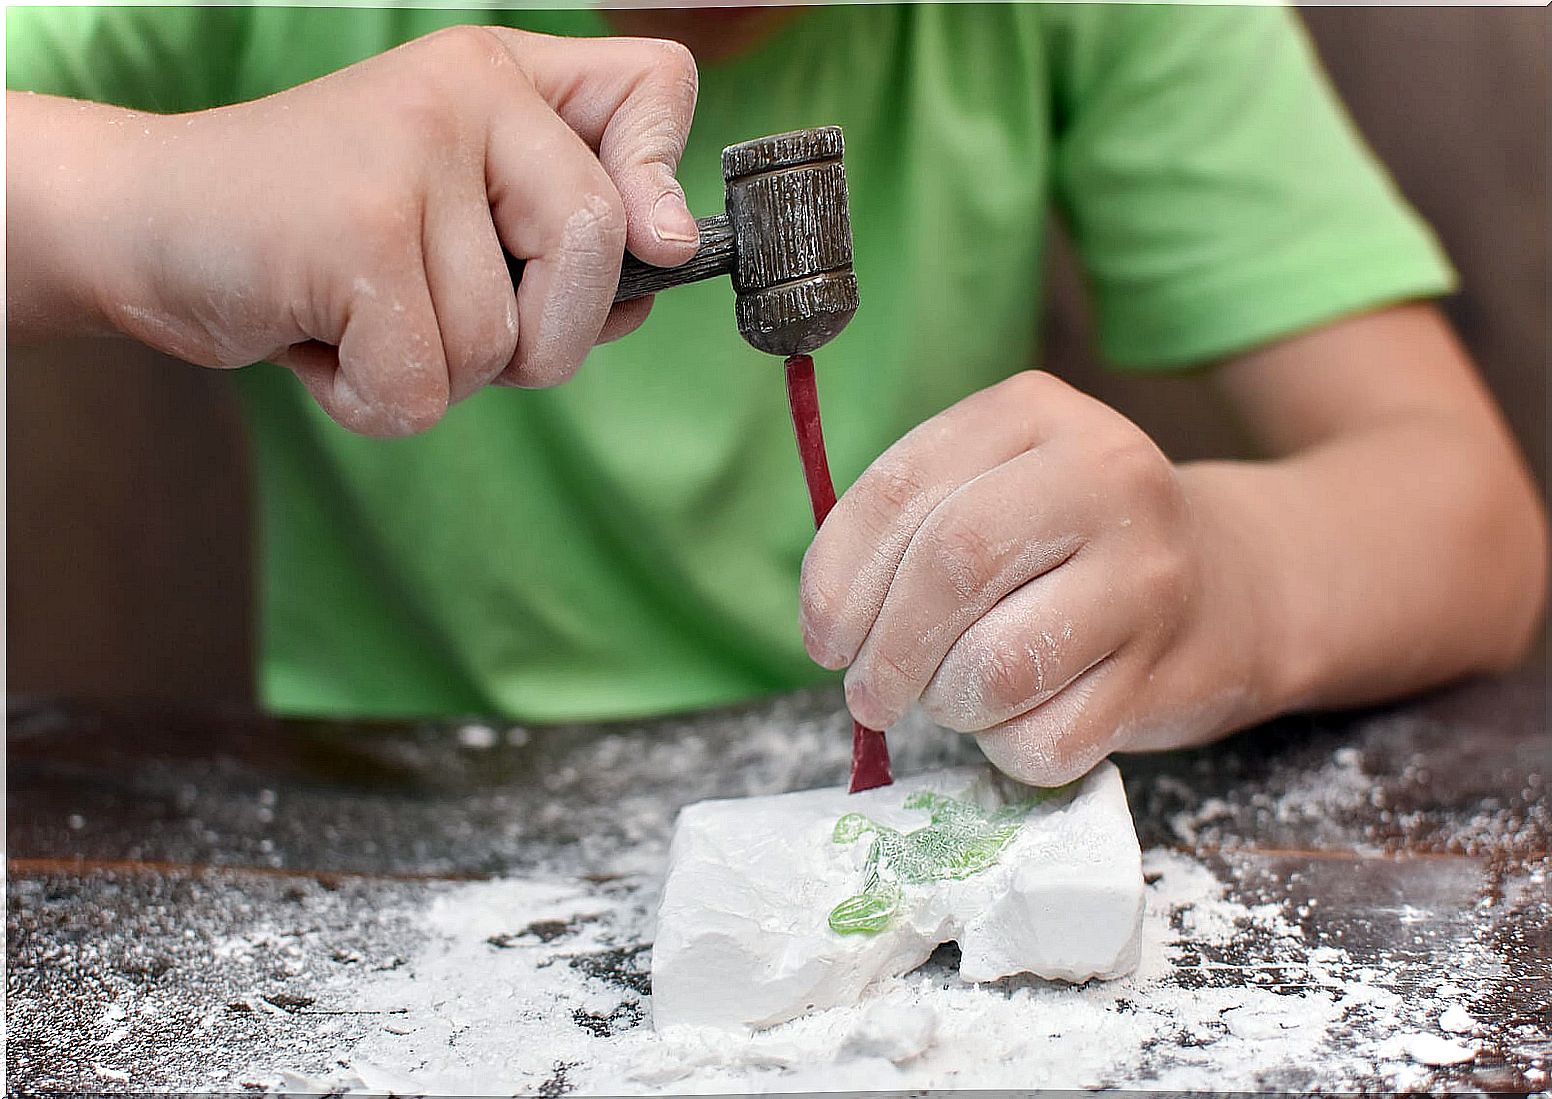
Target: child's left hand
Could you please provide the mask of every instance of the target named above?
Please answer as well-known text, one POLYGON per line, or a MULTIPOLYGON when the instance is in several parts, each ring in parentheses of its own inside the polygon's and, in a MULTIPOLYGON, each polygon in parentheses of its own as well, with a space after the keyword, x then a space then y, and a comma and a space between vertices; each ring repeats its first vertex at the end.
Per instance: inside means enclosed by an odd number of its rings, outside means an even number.
POLYGON ((918 699, 932 719, 951 729, 974 734, 998 768, 1025 782, 1053 786, 1080 775, 1113 750, 1199 742, 1258 717, 1257 633, 1273 623, 1269 611, 1213 517, 1194 495, 1189 467, 1178 470, 1130 420, 1046 373, 1023 373, 969 397, 912 431, 880 457, 841 499, 806 554, 802 580, 802 621, 807 651, 826 668, 848 667, 845 692, 854 717, 872 728, 888 728, 918 699))

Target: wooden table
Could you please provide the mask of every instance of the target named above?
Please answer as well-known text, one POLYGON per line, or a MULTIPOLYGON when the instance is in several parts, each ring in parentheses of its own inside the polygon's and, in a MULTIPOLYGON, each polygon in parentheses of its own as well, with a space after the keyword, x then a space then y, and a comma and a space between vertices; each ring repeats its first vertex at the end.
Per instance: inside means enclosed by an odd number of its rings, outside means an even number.
MULTIPOLYGON (((363 917, 448 882, 586 869, 637 845, 663 842, 678 806, 696 799, 801 788, 839 780, 848 742, 837 695, 821 691, 734 710, 628 726, 515 729, 468 724, 375 725, 268 720, 258 715, 13 700, 8 737, 8 1081, 20 1091, 244 1086, 235 1071, 263 1045, 262 1033, 239 1025, 252 1014, 323 1015, 306 993, 301 947, 238 963, 220 954, 222 929, 300 921, 338 964, 401 965, 405 930, 363 917), (183 1007, 109 1033, 126 993, 155 988, 183 1007)), ((1278 903, 1318 941, 1338 941, 1391 989, 1410 996, 1455 980, 1485 1031, 1474 1063, 1431 1071, 1423 1086, 1440 1090, 1544 1090, 1552 993, 1552 904, 1549 900, 1549 747, 1544 676, 1529 673, 1465 686, 1388 710, 1285 720, 1206 750, 1121 760, 1143 846, 1187 850, 1215 867, 1247 903, 1278 903), (1463 951, 1483 964, 1462 974, 1463 951)), ((619 1025, 635 1025, 643 1013, 645 943, 585 963, 620 991, 619 1025)), ((966 740, 942 734, 905 743, 897 761, 901 771, 974 756, 966 740)), ((1382 1087, 1375 1079, 1351 1079, 1332 1091, 1382 1087)), ((1263 1088, 1302 1087, 1296 1078, 1260 1082, 1263 1088)), ((536 1091, 566 1091, 564 1072, 536 1091)))

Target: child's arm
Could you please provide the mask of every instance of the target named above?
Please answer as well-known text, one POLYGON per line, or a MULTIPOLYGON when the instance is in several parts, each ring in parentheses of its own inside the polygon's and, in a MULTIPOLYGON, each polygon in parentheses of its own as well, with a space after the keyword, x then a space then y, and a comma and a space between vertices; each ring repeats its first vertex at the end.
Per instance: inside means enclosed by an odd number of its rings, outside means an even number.
POLYGON ((852 713, 869 727, 886 728, 916 699, 944 726, 976 734, 990 759, 1013 776, 1045 786, 1065 782, 1111 751, 1199 744, 1289 709, 1372 702, 1472 672, 1505 669, 1522 656, 1540 618, 1546 582, 1546 531, 1537 494, 1503 423, 1448 328, 1433 309, 1419 304, 1362 315, 1256 350, 1220 368, 1221 384, 1271 458, 1172 465, 1139 429, 1112 410, 1044 374, 1025 374, 974 395, 918 428, 880 457, 840 501, 809 550, 803 573, 803 621, 808 650, 822 665, 843 667, 852 713))
POLYGON ((548 385, 570 376, 593 343, 622 335, 643 321, 649 304, 611 305, 623 249, 651 263, 673 266, 692 255, 697 231, 674 176, 693 112, 697 73, 687 51, 670 43, 628 39, 568 40, 494 28, 462 27, 434 34, 306 85, 255 102, 185 115, 156 115, 43 96, 7 93, 8 337, 26 339, 73 333, 122 333, 202 366, 232 367, 271 358, 293 369, 329 414, 354 431, 392 435, 427 428, 454 402, 486 384, 548 385), (515 294, 501 248, 529 261, 515 294))

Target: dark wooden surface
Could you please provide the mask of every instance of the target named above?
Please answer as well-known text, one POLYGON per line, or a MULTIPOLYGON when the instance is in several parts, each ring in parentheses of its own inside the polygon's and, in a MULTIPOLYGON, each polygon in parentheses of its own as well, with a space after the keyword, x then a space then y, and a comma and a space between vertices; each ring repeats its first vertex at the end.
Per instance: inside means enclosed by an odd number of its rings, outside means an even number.
MULTIPOLYGON (((447 882, 601 865, 638 845, 661 844, 679 805, 705 797, 766 792, 839 781, 846 757, 846 720, 833 695, 821 693, 647 725, 496 731, 421 725, 356 725, 268 720, 245 712, 12 702, 8 743, 8 1070, 12 1088, 103 1088, 90 1042, 108 1003, 151 990, 176 994, 188 1018, 149 1020, 114 1055, 138 1065, 141 1085, 204 1079, 253 1055, 253 1037, 187 1039, 187 1020, 210 1015, 238 996, 217 959, 210 929, 301 920, 339 956, 355 952, 374 965, 394 964, 368 917, 388 903, 447 882), (783 751, 771 729, 788 730, 802 751, 783 751)), ((1337 941, 1383 985, 1405 996, 1424 996, 1447 981, 1465 982, 1463 1001, 1484 1026, 1483 1049, 1472 1065, 1434 1070, 1426 1085, 1439 1090, 1534 1090, 1552 1055, 1552 908, 1547 887, 1552 816, 1544 675, 1532 673, 1465 686, 1395 708, 1335 717, 1295 717, 1203 750, 1121 760, 1143 846, 1186 850, 1215 868, 1245 904, 1275 904, 1305 927, 1310 944, 1337 941)), ((913 739, 897 756, 901 771, 974 757, 964 737, 913 739)), ((1377 1087, 1375 1080, 1355 1079, 1335 1091, 1377 1087)), ((1249 980, 1226 965, 1215 981, 1249 980)))

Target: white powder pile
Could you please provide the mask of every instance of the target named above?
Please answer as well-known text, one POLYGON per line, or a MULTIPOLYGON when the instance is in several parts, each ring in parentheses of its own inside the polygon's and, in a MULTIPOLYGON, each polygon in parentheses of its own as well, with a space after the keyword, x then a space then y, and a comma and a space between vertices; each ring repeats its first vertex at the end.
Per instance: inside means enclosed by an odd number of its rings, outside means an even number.
POLYGON ((329 999, 342 1008, 395 1012, 339 1055, 339 1071, 303 1076, 271 1063, 248 1075, 289 1091, 357 1090, 457 1094, 600 1094, 942 1088, 1080 1088, 1148 1085, 1166 1089, 1256 1090, 1347 1085, 1358 1079, 1416 1083, 1419 1063, 1444 1064, 1441 1036, 1434 1045, 1397 1032, 1398 995, 1370 984, 1333 945, 1309 947, 1278 905, 1237 904, 1203 862, 1156 849, 1144 857, 1150 883, 1141 967, 1131 978, 1074 988, 1024 977, 976 987, 959 980, 953 958, 938 958, 912 974, 882 982, 859 1005, 823 1011, 742 1039, 697 1028, 651 1029, 643 942, 649 941, 652 897, 633 883, 496 881, 449 888, 419 917, 425 945, 405 966, 333 991, 329 999))

